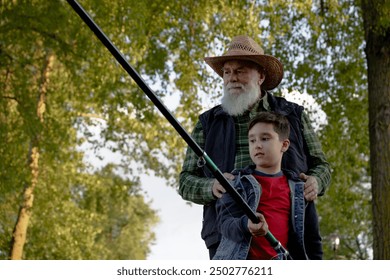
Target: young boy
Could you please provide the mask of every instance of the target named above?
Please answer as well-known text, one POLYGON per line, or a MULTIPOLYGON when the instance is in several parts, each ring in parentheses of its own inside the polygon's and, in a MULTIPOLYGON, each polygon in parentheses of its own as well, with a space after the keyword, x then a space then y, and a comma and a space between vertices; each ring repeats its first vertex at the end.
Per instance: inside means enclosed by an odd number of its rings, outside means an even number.
POLYGON ((235 178, 232 184, 260 219, 260 223, 255 224, 250 221, 228 193, 224 194, 216 203, 218 229, 223 236, 214 259, 272 259, 278 256, 264 236, 269 230, 289 252, 293 259, 322 259, 322 246, 314 202, 305 202, 303 192, 303 183, 294 173, 287 170, 281 170, 282 155, 288 149, 290 143, 288 137, 290 132, 289 121, 283 116, 273 112, 262 112, 250 121, 248 135, 250 156, 254 164, 243 169, 233 171, 235 178))

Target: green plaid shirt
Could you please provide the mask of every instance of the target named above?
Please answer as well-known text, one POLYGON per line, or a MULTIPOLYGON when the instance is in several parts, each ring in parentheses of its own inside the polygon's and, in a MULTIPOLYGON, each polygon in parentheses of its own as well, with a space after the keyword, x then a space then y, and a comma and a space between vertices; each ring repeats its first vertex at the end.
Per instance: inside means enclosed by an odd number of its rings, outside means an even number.
MULTIPOLYGON (((202 169, 197 166, 198 157, 189 146, 188 146, 180 177, 180 181, 179 192, 183 199, 199 204, 205 205, 216 199, 212 193, 212 186, 215 179, 204 177, 202 169)), ((307 175, 315 176, 318 182, 319 188, 319 194, 322 195, 330 183, 330 167, 322 151, 321 144, 312 127, 308 116, 303 111, 302 118, 302 123, 304 128, 303 135, 308 147, 310 160, 313 164, 309 168, 307 175)), ((236 133, 236 152, 234 168, 242 168, 253 163, 249 155, 248 132, 248 126, 249 120, 255 116, 258 112, 271 110, 267 100, 267 96, 264 97, 253 109, 249 110, 242 115, 233 117, 234 118, 236 133)), ((192 137, 203 150, 205 142, 201 123, 198 121, 192 133, 192 137)))

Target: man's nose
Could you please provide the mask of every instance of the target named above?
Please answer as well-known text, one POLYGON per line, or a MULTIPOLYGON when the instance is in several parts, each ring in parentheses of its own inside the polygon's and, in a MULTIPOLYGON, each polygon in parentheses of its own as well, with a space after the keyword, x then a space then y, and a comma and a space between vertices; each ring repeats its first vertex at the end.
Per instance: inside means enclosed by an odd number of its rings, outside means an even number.
POLYGON ((234 82, 238 80, 238 76, 236 71, 232 71, 229 77, 229 81, 234 82))

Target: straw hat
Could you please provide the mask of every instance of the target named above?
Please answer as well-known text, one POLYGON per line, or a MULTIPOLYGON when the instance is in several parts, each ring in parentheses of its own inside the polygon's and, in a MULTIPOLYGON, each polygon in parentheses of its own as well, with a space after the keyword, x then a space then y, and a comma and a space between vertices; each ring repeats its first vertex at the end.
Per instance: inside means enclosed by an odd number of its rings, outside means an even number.
POLYGON ((264 54, 264 50, 250 37, 244 35, 240 35, 233 38, 227 51, 222 56, 210 57, 205 57, 204 59, 209 66, 220 76, 223 77, 222 69, 225 62, 232 60, 246 60, 254 62, 261 66, 264 70, 265 74, 265 79, 261 87, 266 90, 271 90, 278 86, 283 77, 283 66, 277 58, 273 56, 264 54))

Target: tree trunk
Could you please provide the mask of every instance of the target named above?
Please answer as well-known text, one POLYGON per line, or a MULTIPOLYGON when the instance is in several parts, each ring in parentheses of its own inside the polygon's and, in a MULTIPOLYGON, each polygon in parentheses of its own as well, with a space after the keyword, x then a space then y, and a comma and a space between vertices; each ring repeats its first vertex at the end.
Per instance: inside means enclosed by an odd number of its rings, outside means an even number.
POLYGON ((374 259, 390 259, 390 148, 390 26, 389 22, 390 14, 390 0, 377 1, 369 0, 363 0, 362 5, 366 44, 366 52, 368 71, 369 113, 370 157, 372 184, 373 237, 373 243, 374 259))
MULTIPOLYGON (((10 259, 15 260, 21 260, 23 256, 23 250, 26 240, 27 234, 27 230, 32 209, 34 196, 34 190, 38 182, 39 174, 39 135, 35 135, 34 139, 31 140, 28 156, 29 167, 31 171, 31 183, 25 187, 23 195, 23 200, 14 229, 11 244, 10 259)), ((44 120, 45 105, 46 106, 45 102, 50 73, 54 60, 54 55, 48 53, 42 73, 41 80, 41 84, 38 97, 37 108, 37 117, 42 124, 44 120)))

